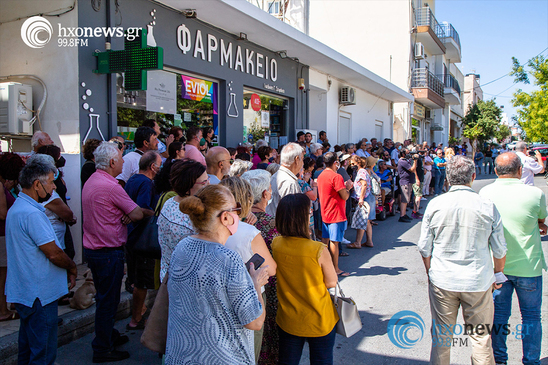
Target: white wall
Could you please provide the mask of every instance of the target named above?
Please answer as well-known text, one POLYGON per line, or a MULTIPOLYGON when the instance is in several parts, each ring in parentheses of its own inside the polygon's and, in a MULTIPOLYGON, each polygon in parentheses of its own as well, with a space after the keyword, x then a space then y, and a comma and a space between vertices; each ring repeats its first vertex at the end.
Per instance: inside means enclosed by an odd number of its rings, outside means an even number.
MULTIPOLYGON (((0 76, 20 74, 31 74, 43 80, 47 88, 48 96, 40 118, 41 129, 37 122, 34 130, 42 129, 50 135, 56 145, 60 146, 67 161, 64 171, 64 178, 68 188, 68 194, 71 198, 68 204, 79 218, 81 210, 79 103, 78 74, 78 47, 59 47, 57 43, 57 33, 58 23, 65 27, 76 27, 78 23, 77 8, 59 17, 48 17, 54 31, 50 42, 44 48, 36 49, 28 47, 21 39, 21 25, 28 16, 40 13, 56 12, 60 9, 66 9, 74 4, 73 0, 30 1, 26 0, 0 0, 0 23, 0 72, 0 76), (22 18, 22 20, 12 20, 22 18)), ((38 81, 15 79, 13 81, 29 84, 33 86, 33 94, 34 108, 37 108, 43 96, 43 91, 38 81)), ((75 262, 81 262, 81 227, 79 223, 71 227, 76 251, 75 262)), ((30 152, 30 139, 25 144, 17 144, 17 152, 30 152)))
POLYGON ((350 142, 354 143, 364 137, 369 139, 376 136, 376 125, 382 122, 381 138, 392 138, 392 116, 389 112, 390 102, 356 87, 356 105, 343 106, 339 107, 339 92, 342 86, 352 86, 352 85, 336 78, 335 76, 328 76, 310 68, 310 97, 309 101, 310 119, 309 128, 319 131, 326 130, 331 146, 350 142), (339 115, 350 115, 351 122, 350 139, 339 136, 339 115), (331 86, 328 85, 328 80, 331 80, 331 86))

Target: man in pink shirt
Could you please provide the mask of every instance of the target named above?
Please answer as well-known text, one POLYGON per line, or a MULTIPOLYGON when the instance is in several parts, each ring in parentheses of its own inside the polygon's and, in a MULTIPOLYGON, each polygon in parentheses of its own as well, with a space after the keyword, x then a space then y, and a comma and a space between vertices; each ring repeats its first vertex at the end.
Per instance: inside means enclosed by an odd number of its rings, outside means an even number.
POLYGON ((202 130, 197 127, 192 127, 187 130, 186 134, 187 140, 185 147, 185 157, 189 159, 194 160, 201 163, 205 166, 207 166, 206 161, 204 156, 199 149, 200 141, 202 138, 202 130))
POLYGON ((94 152, 97 171, 93 173, 84 186, 82 194, 83 227, 84 231, 83 240, 84 252, 93 276, 97 292, 96 299, 95 330, 96 336, 92 343, 93 353, 93 362, 107 362, 123 360, 129 358, 129 353, 125 351, 118 351, 114 348, 126 342, 130 339, 113 328, 118 305, 120 301, 120 293, 124 269, 124 252, 123 248, 127 239, 127 229, 126 224, 143 219, 143 211, 129 196, 115 178, 122 172, 123 165, 122 152, 115 143, 103 142, 94 152))

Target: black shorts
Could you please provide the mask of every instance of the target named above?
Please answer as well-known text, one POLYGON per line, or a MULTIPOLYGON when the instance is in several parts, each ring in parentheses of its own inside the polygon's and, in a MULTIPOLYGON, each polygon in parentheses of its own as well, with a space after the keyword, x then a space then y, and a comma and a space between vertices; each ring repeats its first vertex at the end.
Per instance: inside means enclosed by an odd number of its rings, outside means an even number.
POLYGON ((155 259, 147 258, 134 253, 133 251, 126 246, 126 250, 127 272, 128 280, 135 288, 142 289, 155 289, 155 282, 154 278, 155 266, 155 259))

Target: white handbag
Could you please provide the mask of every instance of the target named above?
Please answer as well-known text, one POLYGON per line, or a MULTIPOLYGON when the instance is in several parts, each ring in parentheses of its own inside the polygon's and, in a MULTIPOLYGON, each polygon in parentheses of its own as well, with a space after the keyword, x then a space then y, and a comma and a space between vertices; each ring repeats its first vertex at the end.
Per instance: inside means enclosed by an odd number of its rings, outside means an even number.
POLYGON ((333 301, 337 312, 339 316, 339 320, 336 326, 336 332, 341 335, 348 338, 352 336, 356 333, 361 330, 362 326, 361 318, 360 318, 357 306, 353 299, 350 297, 346 297, 342 291, 338 282, 335 291, 335 295, 332 295, 333 301), (337 295, 337 288, 340 295, 337 295))

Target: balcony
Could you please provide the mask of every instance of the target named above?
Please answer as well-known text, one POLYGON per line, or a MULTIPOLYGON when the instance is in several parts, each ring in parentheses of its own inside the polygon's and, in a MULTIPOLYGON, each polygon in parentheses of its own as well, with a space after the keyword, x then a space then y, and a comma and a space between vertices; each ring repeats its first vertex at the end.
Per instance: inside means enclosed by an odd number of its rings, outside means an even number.
POLYGON ((446 48, 441 39, 445 36, 444 30, 438 22, 429 7, 422 7, 422 8, 415 10, 417 41, 422 43, 429 54, 436 55, 445 54, 446 48))
POLYGON ((411 83, 412 93, 414 96, 416 101, 432 109, 445 108, 444 87, 444 83, 427 69, 425 68, 413 69, 411 83))
POLYGON ((446 22, 441 24, 444 34, 442 38, 442 41, 446 48, 446 58, 450 60, 452 64, 453 63, 461 63, 461 47, 459 35, 458 33, 452 25, 446 22))
POLYGON ((453 105, 457 105, 461 104, 461 91, 460 86, 457 81, 455 77, 449 74, 438 76, 438 77, 443 80, 444 86, 444 94, 445 100, 448 104, 453 105))

